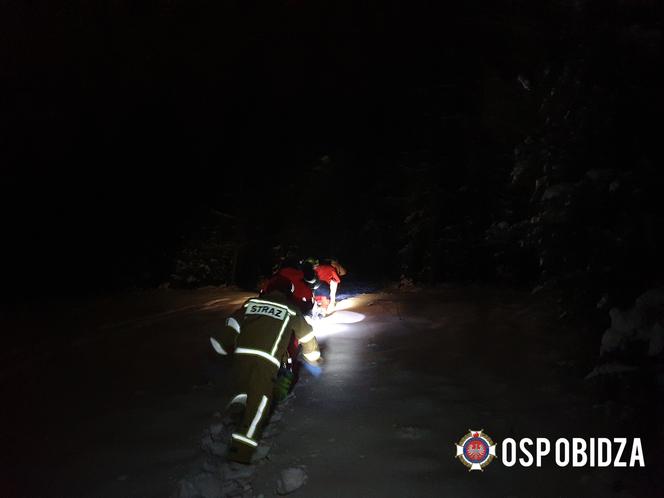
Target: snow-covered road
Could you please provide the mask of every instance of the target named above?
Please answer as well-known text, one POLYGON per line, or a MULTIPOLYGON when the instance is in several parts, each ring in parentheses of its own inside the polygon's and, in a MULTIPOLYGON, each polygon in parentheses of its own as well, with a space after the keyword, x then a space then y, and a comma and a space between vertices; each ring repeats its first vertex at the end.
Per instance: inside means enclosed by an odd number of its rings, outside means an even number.
MULTIPOLYGON (((454 444, 470 429, 483 429, 496 441, 509 437, 616 435, 630 436, 642 428, 627 424, 634 417, 621 418, 580 381, 593 365, 594 343, 575 340, 576 331, 563 327, 546 300, 514 291, 468 287, 424 291, 365 294, 348 300, 319 327, 325 362, 320 378, 304 374, 270 438, 270 453, 255 469, 250 496, 274 496, 280 472, 290 468, 303 468, 308 480, 292 496, 313 497, 619 496, 656 496, 642 491, 650 484, 644 471, 629 469, 558 469, 550 463, 539 469, 508 469, 495 460, 484 472, 470 472, 454 458, 454 444)), ((164 497, 177 490, 177 482, 199 463, 201 433, 213 422, 225 395, 226 364, 209 349, 208 333, 250 294, 219 289, 146 293, 97 302, 60 304, 49 317, 42 311, 40 320, 14 319, 2 325, 18 334, 27 330, 40 339, 40 362, 2 365, 2 396, 9 408, 3 415, 2 496, 164 497)))
POLYGON ((267 463, 258 467, 253 493, 271 497, 281 469, 300 466, 308 474, 307 482, 295 495, 306 497, 440 497, 512 496, 516 497, 627 496, 621 486, 636 474, 604 469, 558 469, 551 463, 540 469, 508 469, 496 460, 483 472, 469 472, 455 457, 455 443, 470 429, 483 429, 494 438, 536 436, 567 437, 610 432, 611 422, 585 397, 571 353, 561 330, 546 324, 547 311, 508 292, 501 294, 484 290, 449 291, 367 295, 343 303, 347 310, 327 318, 322 339, 325 361, 324 373, 318 378, 305 378, 287 411, 295 417, 282 423, 285 428, 274 443, 267 463))

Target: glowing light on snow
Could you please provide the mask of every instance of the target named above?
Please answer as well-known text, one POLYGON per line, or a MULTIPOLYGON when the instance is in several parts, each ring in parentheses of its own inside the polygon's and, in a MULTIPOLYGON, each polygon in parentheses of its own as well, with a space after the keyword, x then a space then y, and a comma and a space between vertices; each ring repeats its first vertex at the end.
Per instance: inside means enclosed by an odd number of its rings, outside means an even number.
POLYGON ((359 322, 365 320, 365 315, 357 312, 349 311, 338 310, 329 316, 324 319, 333 323, 347 324, 351 324, 359 322))
POLYGON ((339 301, 335 304, 335 309, 338 311, 350 309, 359 305, 360 303, 360 299, 356 297, 351 297, 343 300, 339 301))
POLYGON ((209 301, 203 304, 202 309, 213 309, 221 307, 223 307, 224 303, 230 301, 230 298, 219 298, 221 299, 217 299, 209 301))
POLYGON ((338 333, 345 332, 352 329, 350 325, 360 322, 365 319, 365 315, 356 312, 346 311, 336 311, 330 315, 319 320, 314 320, 310 322, 317 338, 324 338, 338 333))
POLYGON ((317 339, 324 338, 348 330, 348 326, 347 325, 328 322, 325 321, 325 319, 321 319, 321 320, 314 322, 313 326, 315 334, 317 339))
POLYGON ((193 305, 186 308, 199 308, 205 311, 211 311, 222 310, 230 306, 238 306, 244 303, 248 299, 252 297, 252 295, 247 293, 238 297, 225 297, 211 300, 206 302, 201 305, 193 305))

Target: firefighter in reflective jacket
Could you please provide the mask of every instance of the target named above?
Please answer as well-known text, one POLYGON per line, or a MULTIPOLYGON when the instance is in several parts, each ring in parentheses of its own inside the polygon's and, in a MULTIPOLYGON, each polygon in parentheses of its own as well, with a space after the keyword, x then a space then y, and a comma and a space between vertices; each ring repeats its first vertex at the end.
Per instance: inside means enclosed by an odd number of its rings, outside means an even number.
POLYGON ((213 348, 220 354, 234 353, 234 379, 237 383, 236 394, 229 404, 242 403, 245 407, 242 421, 237 431, 233 433, 229 454, 229 459, 243 463, 249 463, 260 439, 261 429, 268 415, 277 373, 286 355, 286 350, 291 338, 291 334, 295 335, 301 345, 304 360, 314 365, 320 362, 320 351, 313 331, 292 299, 292 283, 284 278, 273 280, 269 288, 258 298, 250 299, 227 320, 224 329, 216 336, 210 338, 213 348))

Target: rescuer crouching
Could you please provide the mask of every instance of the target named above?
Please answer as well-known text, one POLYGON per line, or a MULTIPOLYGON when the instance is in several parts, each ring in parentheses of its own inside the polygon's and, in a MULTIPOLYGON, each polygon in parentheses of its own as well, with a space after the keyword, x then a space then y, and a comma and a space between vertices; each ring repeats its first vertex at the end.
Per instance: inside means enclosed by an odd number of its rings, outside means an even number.
POLYGON ((220 333, 210 339, 215 352, 224 355, 233 353, 233 375, 236 386, 234 395, 228 406, 239 404, 244 405, 242 420, 237 430, 232 435, 229 453, 229 460, 249 464, 260 439, 261 431, 269 413, 278 372, 287 355, 287 348, 293 334, 300 343, 304 360, 316 366, 321 362, 319 347, 312 328, 305 320, 293 297, 293 285, 287 278, 273 278, 265 291, 260 297, 247 300, 226 322, 225 326, 220 333))

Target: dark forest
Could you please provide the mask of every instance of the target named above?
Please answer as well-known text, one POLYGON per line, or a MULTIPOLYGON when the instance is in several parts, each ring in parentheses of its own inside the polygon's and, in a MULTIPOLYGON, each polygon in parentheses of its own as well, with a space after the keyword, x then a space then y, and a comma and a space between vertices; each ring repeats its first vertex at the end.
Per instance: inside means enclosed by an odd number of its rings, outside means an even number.
MULTIPOLYGON (((285 254, 338 258, 348 269, 347 289, 415 293, 444 292, 448 303, 474 289, 491 289, 491 295, 545 300, 548 326, 571 329, 568 350, 584 355, 573 374, 580 379, 598 365, 619 361, 638 371, 635 378, 599 382, 590 394, 639 412, 649 396, 641 392, 626 400, 624 386, 640 385, 660 399, 664 376, 664 269, 663 149, 664 79, 662 60, 664 4, 653 0, 515 0, 450 2, 248 1, 6 1, 0 7, 0 142, 4 329, 10 337, 2 357, 7 371, 38 360, 28 343, 37 337, 46 344, 74 342, 88 332, 55 332, 25 324, 26 317, 50 323, 43 309, 137 296, 191 296, 210 288, 253 293, 285 254)), ((656 457, 662 461, 662 432, 657 423, 656 457)), ((538 328, 542 343, 555 342, 553 332, 538 328)), ((20 479, 7 488, 22 497, 20 479)), ((108 312, 121 322, 124 311, 108 312)))

